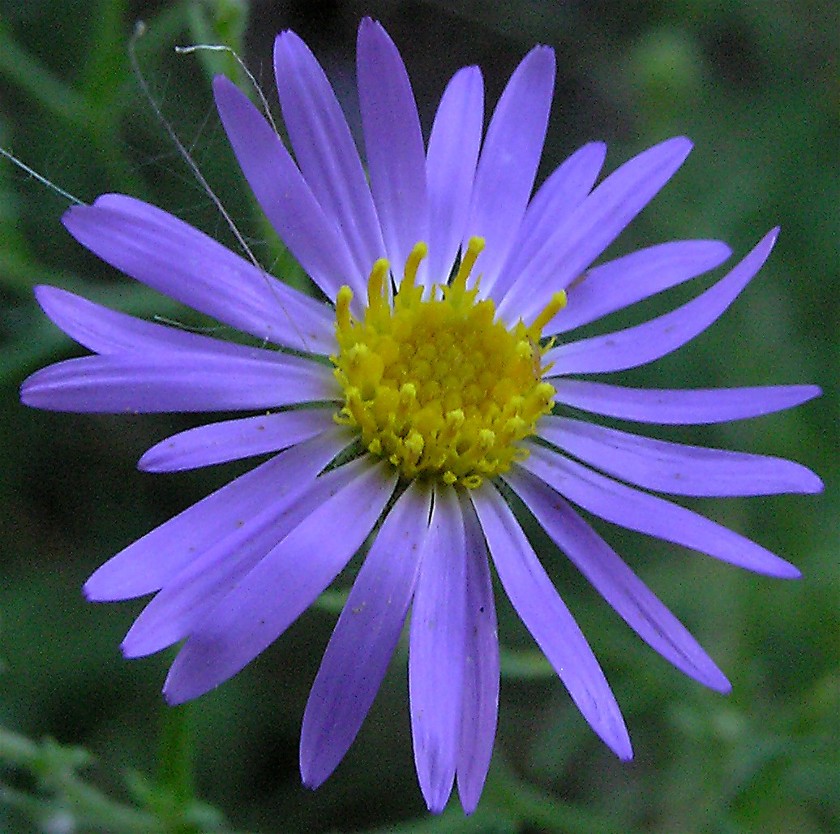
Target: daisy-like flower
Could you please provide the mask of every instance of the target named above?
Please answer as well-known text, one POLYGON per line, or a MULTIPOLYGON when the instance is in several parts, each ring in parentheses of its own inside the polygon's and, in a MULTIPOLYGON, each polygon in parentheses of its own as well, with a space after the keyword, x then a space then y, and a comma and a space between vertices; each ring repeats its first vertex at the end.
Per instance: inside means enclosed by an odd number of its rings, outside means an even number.
POLYGON ((464 811, 475 810, 489 766, 497 721, 499 654, 490 563, 514 607, 594 731, 623 760, 633 755, 624 720, 599 664, 520 526, 521 513, 533 517, 634 632, 678 669, 717 691, 729 690, 726 678, 695 640, 578 511, 760 573, 795 578, 797 569, 759 545, 662 496, 755 496, 819 491, 822 483, 810 470, 787 460, 667 442, 600 425, 583 414, 654 424, 708 424, 763 415, 798 405, 820 393, 813 385, 715 390, 644 390, 577 378, 641 366, 679 348, 716 321, 765 262, 777 236, 773 230, 711 288, 666 314, 628 329, 580 339, 566 335, 577 328, 711 270, 731 255, 721 241, 687 240, 656 245, 593 267, 593 263, 680 167, 692 147, 684 137, 665 141, 639 154, 596 185, 606 152, 601 142, 582 146, 532 194, 552 97, 555 67, 552 49, 538 45, 517 66, 484 132, 483 83, 476 66, 459 70, 444 91, 426 144, 404 63, 382 26, 366 18, 357 33, 358 86, 368 179, 341 108, 316 58, 292 31, 277 37, 274 57, 280 103, 293 156, 260 112, 226 77, 213 83, 219 114, 242 170, 270 222, 327 300, 302 295, 166 212, 127 196, 110 194, 66 212, 63 224, 79 242, 118 270, 255 338, 251 347, 132 318, 55 288, 39 287, 36 295, 49 318, 95 355, 64 361, 35 373, 22 386, 22 400, 33 407, 80 412, 248 411, 256 413, 179 433, 148 450, 139 463, 148 472, 183 470, 269 453, 274 456, 121 551, 93 574, 84 587, 90 600, 111 601, 155 594, 121 644, 127 658, 148 655, 184 640, 163 688, 173 705, 200 696, 238 672, 288 628, 369 541, 313 685, 303 719, 300 758, 303 781, 314 788, 329 776, 352 743, 374 698, 410 611, 408 676, 414 755, 421 789, 431 811, 443 810, 456 779, 464 811))

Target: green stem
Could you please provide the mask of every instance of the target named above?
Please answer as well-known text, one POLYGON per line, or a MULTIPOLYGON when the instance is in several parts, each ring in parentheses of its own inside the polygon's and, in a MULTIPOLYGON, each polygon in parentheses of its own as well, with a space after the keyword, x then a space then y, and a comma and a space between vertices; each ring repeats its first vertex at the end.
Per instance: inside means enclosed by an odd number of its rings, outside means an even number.
POLYGON ((191 805, 195 799, 192 723, 189 704, 175 707, 165 707, 162 724, 158 766, 158 784, 173 800, 177 808, 182 811, 191 805))
POLYGON ((81 85, 87 100, 93 103, 101 110, 113 107, 119 98, 127 73, 125 49, 125 41, 128 30, 128 0, 100 0, 98 13, 94 15, 83 68, 81 75, 82 80, 81 85))

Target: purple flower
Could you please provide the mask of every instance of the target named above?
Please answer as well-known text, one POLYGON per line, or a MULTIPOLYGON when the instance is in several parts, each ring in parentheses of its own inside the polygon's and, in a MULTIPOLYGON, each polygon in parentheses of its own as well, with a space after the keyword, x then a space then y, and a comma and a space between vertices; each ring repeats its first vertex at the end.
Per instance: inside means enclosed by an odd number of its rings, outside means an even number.
POLYGON ((149 472, 184 470, 271 452, 274 456, 113 556, 84 585, 89 600, 110 601, 155 594, 124 639, 126 657, 144 656, 185 639, 163 689, 171 704, 198 697, 245 667, 309 607, 367 541, 371 541, 317 673, 302 722, 301 769, 305 784, 319 786, 337 766, 364 721, 410 611, 408 675, 415 761, 423 796, 435 813, 444 808, 456 777, 464 811, 475 810, 490 762, 497 719, 499 659, 490 562, 513 605, 595 732, 624 760, 633 755, 625 724, 598 662, 533 550, 509 501, 524 507, 634 631, 678 669, 717 691, 730 685, 708 655, 577 510, 762 574, 791 578, 797 569, 750 540, 654 492, 680 496, 740 496, 820 491, 822 482, 805 467, 786 460, 656 440, 582 419, 580 412, 650 424, 708 424, 757 416, 793 407, 819 395, 814 385, 716 390, 641 390, 576 377, 635 368, 676 350, 714 322, 762 266, 777 239, 774 229, 710 289, 665 315, 620 331, 575 340, 568 332, 720 266, 731 253, 721 241, 687 240, 657 245, 596 266, 591 265, 681 166, 691 147, 687 138, 668 139, 636 156, 595 186, 606 152, 600 142, 582 146, 532 194, 547 125, 555 71, 553 50, 537 46, 517 66, 483 134, 483 82, 477 67, 459 70, 444 92, 425 144, 409 80, 397 49, 379 24, 364 19, 358 34, 358 82, 368 179, 341 109, 318 62, 297 35, 284 31, 274 46, 278 91, 293 157, 258 110, 224 77, 213 84, 218 110, 242 170, 277 233, 328 299, 324 302, 302 295, 168 213, 127 196, 111 194, 67 211, 63 224, 81 244, 124 273, 255 338, 252 348, 131 318, 55 288, 39 287, 36 295, 49 318, 94 354, 44 368, 23 383, 22 400, 33 407, 82 412, 245 411, 257 414, 184 431, 152 447, 139 462, 149 472))

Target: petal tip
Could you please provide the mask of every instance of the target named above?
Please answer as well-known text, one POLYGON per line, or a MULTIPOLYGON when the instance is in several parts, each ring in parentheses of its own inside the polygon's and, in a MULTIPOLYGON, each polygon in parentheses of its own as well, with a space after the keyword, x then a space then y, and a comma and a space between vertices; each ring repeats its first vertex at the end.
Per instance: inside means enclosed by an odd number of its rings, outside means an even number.
POLYGON ((145 452, 141 457, 136 464, 138 471, 150 473, 154 473, 156 470, 154 467, 154 459, 149 457, 149 452, 145 452))
POLYGON ((546 78, 549 83, 553 85, 556 72, 556 57, 554 48, 548 45, 538 44, 527 53, 515 71, 517 75, 521 72, 527 73, 531 83, 537 82, 546 78))
POLYGON ((378 20, 370 16, 366 16, 361 19, 358 30, 358 38, 367 37, 382 34, 388 37, 384 28, 378 20))
POLYGON ((731 693, 733 687, 730 681, 724 676, 722 676, 722 679, 718 685, 710 686, 713 690, 723 695, 727 695, 731 693))
POLYGON ((174 707, 186 702, 195 696, 181 692, 177 686, 171 680, 171 668, 170 673, 165 682, 162 691, 164 699, 169 706, 174 707))
POLYGON ((97 592, 96 587, 96 583, 92 582, 92 578, 83 584, 82 589, 82 593, 86 601, 91 602, 98 602, 103 601, 97 592))
POLYGON ((678 168, 683 164, 693 149, 694 143, 688 137, 682 136, 678 136, 666 141, 663 145, 667 146, 670 153, 673 157, 673 164, 678 168))
POLYGON ((596 140, 588 143, 586 146, 592 154, 600 158, 603 165, 608 149, 607 143, 602 140, 596 140))
POLYGON ((615 738, 604 739, 610 748, 621 761, 628 762, 634 758, 634 753, 627 729, 622 726, 620 734, 615 738))
POLYGON ((136 641, 131 638, 131 630, 129 632, 120 644, 119 648, 121 653, 124 658, 129 660, 138 658, 143 656, 148 653, 140 650, 136 641))
POLYGON ((84 212, 91 207, 87 205, 73 205, 64 212, 61 217, 61 222, 67 231, 73 234, 73 227, 79 218, 79 214, 84 212))
POLYGON ((587 721, 595 732, 621 761, 629 761, 633 759, 634 755, 629 733, 622 717, 618 715, 599 726, 594 725, 589 716, 585 716, 587 721))
POLYGON ((801 579, 803 575, 801 571, 795 566, 789 563, 786 563, 786 569, 778 572, 775 578, 795 580, 801 579))
POLYGON ((729 694, 732 690, 732 685, 728 679, 724 674, 711 660, 707 668, 702 675, 698 675, 695 679, 711 690, 720 694, 729 694))
POLYGON ((448 795, 442 799, 438 797, 424 797, 426 802, 427 808, 429 812, 436 815, 440 815, 445 809, 448 802, 448 795))
POLYGON ((212 83, 212 87, 217 106, 219 105, 220 98, 224 99, 240 90, 233 81, 224 74, 218 74, 213 77, 212 83))
POLYGON ((53 295, 65 293, 65 291, 51 285, 39 284, 33 287, 33 293, 36 299, 42 308, 44 307, 45 299, 47 304, 53 295))
POLYGON ((824 492, 825 486, 823 481, 816 473, 806 468, 803 477, 803 482, 801 488, 801 492, 808 494, 816 494, 824 492))
POLYGON ((282 30, 275 38, 273 53, 276 69, 283 59, 289 59, 293 58, 295 54, 300 54, 300 50, 310 52, 304 41, 291 29, 282 30))
POLYGON ((141 456, 136 465, 138 470, 143 472, 156 474, 173 470, 166 467, 166 461, 165 456, 161 454, 161 448, 162 444, 159 443, 149 449, 141 456))
POLYGON ((22 404, 28 407, 38 407, 32 396, 32 375, 21 383, 19 390, 19 397, 22 404))
POLYGON ((131 597, 121 594, 118 589, 115 593, 114 583, 108 579, 106 568, 109 563, 107 561, 89 577, 82 587, 82 593, 84 597, 88 602, 99 603, 119 601, 131 597))
POLYGON ((316 790, 324 783, 330 774, 325 774, 318 772, 314 762, 314 756, 309 755, 305 757, 302 750, 299 765, 300 769, 301 781, 304 787, 311 790, 316 790))
POLYGON ((773 250, 781 230, 781 226, 776 226, 766 233, 759 243, 755 248, 766 248, 768 253, 773 250))
POLYGON ((162 694, 166 703, 169 707, 176 707, 186 702, 189 698, 183 698, 179 697, 164 689, 162 694))
POLYGON ((555 59, 555 52, 554 48, 546 44, 538 44, 533 47, 529 54, 534 55, 539 55, 542 60, 550 60, 553 62, 555 59))

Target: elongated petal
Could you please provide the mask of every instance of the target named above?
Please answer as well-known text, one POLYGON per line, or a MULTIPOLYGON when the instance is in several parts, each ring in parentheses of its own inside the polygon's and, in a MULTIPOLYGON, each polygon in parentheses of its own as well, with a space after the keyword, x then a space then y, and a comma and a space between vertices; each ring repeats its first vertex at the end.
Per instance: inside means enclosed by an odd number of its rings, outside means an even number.
POLYGON ((409 682, 412 732, 415 763, 421 789, 429 810, 438 814, 443 810, 451 792, 459 756, 466 640, 466 540, 461 510, 453 488, 435 488, 433 509, 423 552, 412 611, 409 648, 409 682))
POLYGON ((673 241, 643 249, 594 268, 585 274, 581 282, 570 288, 567 307, 555 320, 551 331, 565 332, 598 319, 700 275, 720 265, 732 252, 722 241, 673 241))
POLYGON ((586 720, 603 741, 622 759, 632 759, 632 748, 620 710, 596 659, 574 619, 555 589, 507 504, 499 494, 489 488, 471 491, 470 496, 477 511, 499 578, 515 609, 552 665, 586 720))
POLYGON ((325 213, 335 221, 350 251, 359 280, 365 281, 374 262, 386 254, 368 183, 354 142, 338 101, 320 65, 303 41, 293 32, 285 31, 275 40, 274 61, 278 92, 284 121, 300 170, 325 213))
POLYGON ((630 388, 582 380, 556 379, 551 382, 555 388, 555 401, 585 411, 632 421, 668 425, 690 425, 719 423, 765 415, 797 406, 821 394, 820 387, 809 385, 774 386, 724 389, 700 389, 690 390, 630 388))
POLYGON ((499 695, 499 649, 494 599, 486 545, 474 508, 466 495, 462 492, 459 497, 466 535, 466 644, 460 746, 457 768, 457 781, 460 799, 464 812, 470 814, 476 809, 490 764, 496 731, 499 695))
POLYGON ((643 152, 624 164, 599 185, 586 200, 537 247, 532 250, 532 257, 524 266, 499 308, 500 315, 521 317, 527 320, 541 310, 553 293, 565 288, 591 264, 651 200, 681 166, 691 149, 690 141, 681 136, 661 143, 643 152))
POLYGON ((64 290, 48 286, 39 286, 35 288, 35 296, 48 317, 68 335, 80 344, 97 353, 104 354, 123 354, 127 353, 147 355, 151 352, 164 354, 179 351, 225 353, 237 356, 249 355, 243 346, 168 326, 145 321, 121 312, 114 311, 64 290))
POLYGON ((599 142, 594 142, 584 145, 563 162, 548 178, 537 191, 527 208, 521 226, 490 295, 498 301, 502 299, 533 253, 551 233, 589 194, 602 168, 606 153, 606 144, 599 142))
POLYGON ((83 245, 109 264, 160 292, 216 319, 264 340, 302 350, 329 354, 335 347, 332 312, 330 308, 290 288, 189 225, 160 209, 125 195, 107 194, 98 198, 92 206, 73 206, 62 218, 65 227, 83 245))
POLYGON ((553 363, 549 376, 571 373, 594 373, 624 370, 654 361, 681 347, 707 328, 720 317, 759 270, 772 250, 778 230, 773 230, 731 271, 715 285, 691 301, 672 311, 645 323, 619 331, 560 345, 546 353, 544 361, 553 363))
POLYGON ((539 435, 575 457, 623 480, 642 487, 677 495, 708 496, 749 496, 785 493, 809 493, 821 491, 822 483, 816 475, 800 464, 779 458, 675 443, 645 437, 570 418, 548 416, 539 423, 539 435))
POLYGON ((243 521, 252 515, 254 507, 280 506, 284 500, 293 501, 298 497, 300 488, 347 445, 353 439, 347 430, 334 428, 307 442, 272 459, 234 480, 150 532, 103 564, 85 583, 84 592, 89 600, 103 602, 133 598, 157 591, 205 551, 226 540, 233 551, 238 547, 238 535, 244 532, 243 521))
POLYGON ((213 85, 216 103, 222 122, 242 171, 263 211, 283 242, 327 297, 334 300, 341 284, 349 284, 358 297, 363 292, 366 278, 355 269, 349 249, 333 218, 325 213, 279 138, 261 114, 241 91, 224 76, 216 76, 213 85))
POLYGON ((382 26, 369 18, 364 18, 359 26, 357 42, 357 66, 359 101, 371 187, 388 256, 395 274, 401 274, 410 251, 417 242, 428 240, 428 212, 424 146, 417 109, 407 72, 396 47, 382 26))
POLYGON ((139 657, 159 651, 187 637, 227 593, 268 553, 310 514, 339 491, 347 487, 353 478, 353 470, 343 467, 317 477, 323 461, 312 458, 312 449, 305 445, 292 450, 283 457, 283 470, 276 475, 292 480, 292 489, 282 492, 276 489, 277 497, 263 506, 255 507, 247 518, 242 519, 238 529, 203 551, 166 583, 141 613, 126 636, 121 647, 126 657, 139 657))
POLYGON ((261 409, 336 398, 336 383, 327 367, 296 357, 273 354, 272 359, 237 357, 221 354, 175 352, 168 355, 150 356, 119 355, 89 356, 57 363, 32 374, 21 387, 21 399, 26 405, 50 410, 89 413, 144 413, 217 411, 243 409, 261 409))
POLYGON ((752 541, 694 512, 666 500, 626 486, 553 452, 531 445, 529 458, 521 465, 578 506, 612 523, 696 550, 721 560, 755 572, 782 578, 796 578, 801 575, 794 566, 752 541))
POLYGON ((477 67, 466 67, 455 74, 444 92, 435 117, 429 140, 426 162, 427 183, 429 204, 429 249, 427 278, 430 283, 441 283, 447 279, 464 236, 483 125, 484 93, 482 74, 477 67))
POLYGON ((374 699, 400 636, 414 589, 420 557, 428 527, 431 492, 413 482, 387 515, 355 581, 328 645, 310 693, 303 719, 300 748, 300 765, 303 783, 312 788, 318 787, 328 778, 352 744, 374 699))
POLYGON ((555 78, 555 59, 553 49, 538 45, 527 54, 512 75, 493 113, 478 163, 466 237, 477 235, 486 239, 486 247, 478 263, 484 293, 490 290, 516 236, 531 193, 545 138, 555 78))
POLYGON ((611 606, 646 643, 684 673, 715 690, 725 692, 732 689, 727 679, 687 630, 644 584, 606 542, 553 490, 533 476, 518 468, 504 477, 548 534, 611 606))
POLYGON ((313 437, 334 425, 332 409, 309 409, 269 414, 220 422, 187 430, 172 436, 150 448, 140 460, 138 466, 141 470, 153 472, 181 471, 239 459, 281 450, 313 437))
POLYGON ((172 704, 181 703, 203 694, 234 675, 258 655, 292 624, 334 578, 364 541, 393 491, 397 479, 382 465, 374 466, 365 458, 346 465, 358 470, 356 478, 347 486, 311 513, 229 591, 195 628, 173 663, 164 686, 165 697, 172 704))

